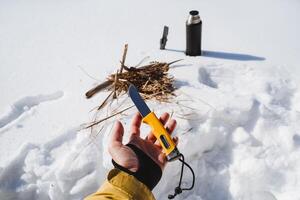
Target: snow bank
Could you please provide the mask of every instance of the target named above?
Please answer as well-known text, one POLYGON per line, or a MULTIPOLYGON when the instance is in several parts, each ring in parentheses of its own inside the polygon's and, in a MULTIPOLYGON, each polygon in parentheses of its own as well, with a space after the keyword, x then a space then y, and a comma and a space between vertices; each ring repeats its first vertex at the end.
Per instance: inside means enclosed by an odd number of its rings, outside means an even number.
MULTIPOLYGON (((180 127, 184 123, 180 121, 178 134, 180 139, 179 147, 193 166, 197 175, 196 190, 192 193, 183 194, 179 199, 289 199, 296 199, 300 197, 298 192, 299 184, 299 129, 299 112, 294 108, 295 97, 299 95, 294 83, 290 81, 284 70, 275 67, 249 66, 210 66, 199 67, 199 76, 200 85, 195 84, 191 87, 185 87, 184 92, 188 91, 194 97, 188 105, 194 109, 186 110, 201 116, 199 120, 188 119, 187 127, 180 127), (198 98, 213 105, 212 109, 208 112, 196 110, 202 102, 194 100, 198 98), (193 126, 193 131, 180 135, 180 128, 187 129, 193 126)), ((174 166, 167 169, 159 190, 159 199, 163 199, 164 195, 172 188, 167 177, 174 177, 174 166)), ((179 170, 176 171, 178 177, 179 170)))
MULTIPOLYGON (((271 200, 276 199, 296 199, 300 198, 298 191, 300 174, 300 138, 298 121, 300 117, 298 109, 299 92, 283 69, 273 67, 238 65, 219 65, 215 64, 203 65, 195 64, 191 66, 178 67, 171 69, 171 73, 178 78, 177 83, 187 82, 189 84, 178 84, 177 96, 171 104, 161 104, 153 102, 148 103, 159 114, 166 111, 175 113, 173 117, 178 120, 178 127, 174 133, 180 138, 179 148, 193 167, 196 174, 195 190, 184 193, 177 199, 249 199, 271 200), (182 74, 183 70, 189 73, 199 75, 188 78, 182 74)), ((0 193, 1 199, 79 199, 96 190, 105 178, 107 171, 111 168, 110 157, 107 151, 107 142, 114 120, 110 120, 102 131, 103 136, 87 131, 78 131, 79 127, 72 128, 62 133, 57 137, 43 144, 37 145, 28 143, 24 145, 12 160, 0 170, 0 193)), ((161 181, 154 192, 158 199, 165 199, 167 194, 172 192, 177 183, 179 174, 179 163, 173 162, 168 165, 161 181)), ((131 110, 128 116, 119 118, 125 123, 128 131, 128 123, 135 110, 131 110)), ((184 184, 188 185, 190 181, 190 175, 186 171, 184 184)), ((124 106, 131 104, 129 98, 124 98, 124 106)), ((142 129, 145 136, 147 129, 144 125, 142 129)))
POLYGON ((104 175, 101 165, 101 157, 98 148, 94 145, 89 145, 91 141, 89 136, 84 134, 77 134, 78 128, 72 128, 60 134, 60 136, 42 145, 34 145, 29 143, 24 145, 8 165, 1 169, 0 176, 0 195, 1 199, 79 199, 96 189, 104 175))
POLYGON ((30 111, 30 109, 44 102, 50 101, 52 100, 56 100, 62 97, 63 95, 63 91, 59 91, 49 95, 44 95, 30 96, 24 97, 21 99, 12 104, 10 111, 2 117, 0 117, 0 132, 2 132, 4 128, 5 127, 9 126, 9 124, 15 121, 25 113, 30 111))

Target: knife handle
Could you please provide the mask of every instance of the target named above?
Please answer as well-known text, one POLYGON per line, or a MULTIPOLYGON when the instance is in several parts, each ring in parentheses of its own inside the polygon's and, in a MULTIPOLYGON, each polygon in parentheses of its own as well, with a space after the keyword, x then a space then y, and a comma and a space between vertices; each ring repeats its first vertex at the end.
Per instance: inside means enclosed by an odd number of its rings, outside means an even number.
POLYGON ((163 148, 168 160, 173 160, 180 156, 178 155, 180 154, 176 147, 176 145, 172 139, 170 135, 165 128, 161 122, 154 113, 155 112, 151 112, 146 116, 144 117, 142 121, 150 126, 154 135, 160 143, 163 148))

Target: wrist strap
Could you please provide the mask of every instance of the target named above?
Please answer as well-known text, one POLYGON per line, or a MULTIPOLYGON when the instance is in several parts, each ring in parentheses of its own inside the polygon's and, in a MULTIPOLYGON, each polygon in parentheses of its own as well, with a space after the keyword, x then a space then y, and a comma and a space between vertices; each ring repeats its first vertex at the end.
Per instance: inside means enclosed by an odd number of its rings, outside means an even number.
POLYGON ((157 184, 161 178, 162 174, 162 170, 158 164, 154 161, 145 153, 136 146, 132 144, 127 144, 128 147, 133 150, 137 157, 139 162, 139 167, 137 171, 133 172, 121 166, 113 160, 112 161, 112 162, 115 167, 116 168, 121 170, 131 175, 132 175, 141 182, 145 184, 151 191, 157 184))

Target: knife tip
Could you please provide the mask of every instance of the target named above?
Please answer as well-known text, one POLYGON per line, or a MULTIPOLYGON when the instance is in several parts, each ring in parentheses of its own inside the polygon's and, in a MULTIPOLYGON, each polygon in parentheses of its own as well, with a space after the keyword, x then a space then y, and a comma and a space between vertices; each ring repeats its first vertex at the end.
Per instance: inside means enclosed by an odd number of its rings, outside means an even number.
POLYGON ((128 90, 129 95, 133 90, 136 90, 135 86, 132 84, 130 84, 128 90))

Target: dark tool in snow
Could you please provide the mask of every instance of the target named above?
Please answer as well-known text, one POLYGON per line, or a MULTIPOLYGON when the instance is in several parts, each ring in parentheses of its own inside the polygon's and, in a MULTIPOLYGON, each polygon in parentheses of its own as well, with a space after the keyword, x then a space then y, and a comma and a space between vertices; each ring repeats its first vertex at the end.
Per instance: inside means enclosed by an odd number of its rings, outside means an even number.
POLYGON ((160 40, 160 49, 163 50, 164 50, 167 42, 167 39, 169 28, 168 26, 164 26, 162 38, 160 40))
POLYGON ((135 105, 143 118, 142 121, 150 126, 155 136, 160 143, 163 148, 164 152, 166 155, 168 161, 173 161, 178 159, 178 160, 182 162, 182 164, 179 185, 175 188, 175 192, 174 195, 169 195, 168 197, 169 199, 173 199, 176 195, 182 193, 182 191, 187 190, 191 190, 194 186, 195 176, 192 168, 184 161, 184 157, 183 154, 181 154, 177 148, 175 143, 168 132, 160 121, 157 117, 154 112, 151 112, 149 108, 144 101, 140 95, 138 91, 134 85, 130 85, 128 91, 129 91, 129 95, 135 105), (192 185, 191 187, 187 188, 181 188, 182 179, 183 175, 184 165, 185 165, 191 170, 193 178, 192 185))
POLYGON ((193 56, 197 56, 201 55, 201 47, 202 27, 202 22, 199 15, 198 11, 194 10, 192 10, 191 12, 190 10, 189 16, 186 22, 186 55, 193 56))

